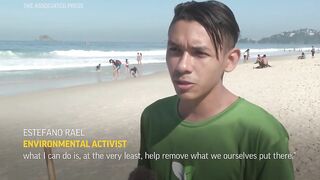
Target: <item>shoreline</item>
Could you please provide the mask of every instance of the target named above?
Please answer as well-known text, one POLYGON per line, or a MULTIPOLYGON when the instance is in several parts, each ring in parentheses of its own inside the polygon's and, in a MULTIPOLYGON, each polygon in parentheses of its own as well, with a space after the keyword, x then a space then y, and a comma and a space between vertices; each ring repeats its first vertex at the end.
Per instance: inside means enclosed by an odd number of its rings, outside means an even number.
MULTIPOLYGON (((58 69, 38 70, 22 71, 4 72, 0 72, 0 90, 0 97, 11 97, 16 95, 25 94, 36 92, 39 92, 56 89, 61 89, 65 88, 98 84, 108 82, 116 82, 112 78, 112 71, 111 66, 107 65, 106 67, 105 64, 100 72, 95 71, 95 67, 68 68, 58 69), (23 74, 26 72, 28 74, 23 74)), ((130 67, 137 66, 142 72, 142 76, 147 76, 159 72, 163 72, 167 71, 165 62, 161 63, 148 63, 141 66, 136 64, 130 64, 130 67)), ((281 55, 266 57, 270 62, 274 61, 290 59, 292 60, 296 58, 299 54, 291 52, 291 54, 287 55, 281 55)), ((131 78, 128 74, 126 75, 124 64, 121 69, 121 72, 119 80, 126 80, 131 78)), ((249 58, 248 62, 243 62, 242 56, 237 66, 242 66, 242 64, 249 64, 255 62, 256 57, 249 58)), ((310 53, 306 53, 307 59, 310 55, 310 53)))
MULTIPOLYGON (((95 67, 73 68, 56 69, 42 70, 31 70, 27 72, 26 71, 6 72, 2 72, 2 76, 0 76, 0 97, 15 96, 15 95, 32 93, 33 92, 40 92, 49 90, 80 86, 85 85, 98 84, 108 82, 112 82, 116 81, 112 79, 112 66, 103 66, 100 71, 96 71, 95 67)), ((158 72, 165 71, 166 65, 163 63, 151 63, 149 64, 144 64, 142 66, 135 64, 130 64, 130 67, 137 66, 142 76, 153 74, 158 72)), ((132 79, 128 73, 127 75, 124 65, 122 65, 121 71, 119 79, 120 80, 132 79)))

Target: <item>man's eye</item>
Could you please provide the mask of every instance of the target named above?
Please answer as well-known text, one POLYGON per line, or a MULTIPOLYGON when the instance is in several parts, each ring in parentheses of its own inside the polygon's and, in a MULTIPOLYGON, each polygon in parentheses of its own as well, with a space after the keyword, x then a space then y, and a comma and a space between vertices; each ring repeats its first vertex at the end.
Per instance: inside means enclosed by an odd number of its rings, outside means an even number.
POLYGON ((170 46, 169 51, 176 52, 180 50, 176 47, 171 47, 170 46))
POLYGON ((207 53, 199 51, 200 52, 195 52, 195 54, 194 52, 195 56, 202 58, 206 57, 209 55, 207 53))

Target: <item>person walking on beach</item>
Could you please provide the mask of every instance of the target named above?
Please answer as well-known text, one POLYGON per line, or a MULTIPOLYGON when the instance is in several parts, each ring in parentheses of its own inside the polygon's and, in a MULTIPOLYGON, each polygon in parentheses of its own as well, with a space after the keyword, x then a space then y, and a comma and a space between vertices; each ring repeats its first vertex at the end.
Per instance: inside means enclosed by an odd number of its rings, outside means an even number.
POLYGON ((315 49, 313 45, 311 50, 312 58, 314 58, 315 53, 315 49))
POLYGON ((289 157, 280 159, 272 155, 277 154, 289 156, 288 143, 288 133, 278 120, 261 108, 230 92, 223 84, 224 73, 231 72, 236 66, 240 58, 240 50, 235 47, 240 31, 232 11, 225 4, 215 1, 207 1, 201 2, 191 1, 179 4, 175 7, 174 16, 169 26, 166 58, 166 62, 176 95, 161 99, 146 107, 141 116, 141 136, 140 151, 141 157, 138 161, 138 165, 150 169, 157 175, 157 179, 166 180, 205 180, 209 179, 266 180, 276 179, 289 180, 294 179, 292 161, 289 157))
POLYGON ((111 63, 113 67, 113 79, 116 80, 117 80, 120 75, 120 71, 121 65, 122 64, 120 60, 115 60, 111 59, 110 58, 109 63, 111 63))
POLYGON ((138 51, 137 56, 137 60, 138 64, 141 64, 142 57, 142 53, 139 53, 138 51))
POLYGON ((137 52, 137 58, 136 56, 137 62, 139 65, 140 56, 139 52, 137 52))
POLYGON ((250 49, 247 49, 244 53, 244 62, 248 61, 249 57, 249 53, 250 49))
POLYGON ((96 67, 96 71, 100 71, 101 69, 101 64, 98 64, 96 67))
POLYGON ((129 71, 129 62, 127 58, 125 61, 126 72, 128 75, 129 71))
POLYGON ((141 65, 142 63, 142 53, 140 51, 139 58, 140 56, 140 61, 139 61, 141 65))

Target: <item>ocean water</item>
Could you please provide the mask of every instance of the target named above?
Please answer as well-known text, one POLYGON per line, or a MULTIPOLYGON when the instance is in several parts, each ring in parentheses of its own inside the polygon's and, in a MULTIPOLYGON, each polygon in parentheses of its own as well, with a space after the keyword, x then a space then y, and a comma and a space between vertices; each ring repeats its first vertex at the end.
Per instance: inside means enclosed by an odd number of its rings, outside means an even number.
POLYGON ((128 59, 134 63, 136 62, 136 56, 137 52, 141 52, 143 55, 143 59, 144 63, 158 63, 163 62, 163 57, 165 53, 165 43, 132 43, 110 42, 72 42, 50 41, 0 41, 0 71, 10 71, 33 70, 51 69, 74 68, 95 66, 100 63, 103 65, 110 66, 107 62, 110 58, 114 58, 122 60, 128 59))
MULTIPOLYGON (((4 96, 56 88, 69 87, 78 85, 104 82, 113 80, 111 66, 107 61, 112 58, 117 59, 122 61, 129 60, 130 67, 137 66, 142 76, 165 70, 166 68, 165 62, 166 42, 75 42, 53 41, 0 41, 0 96, 4 96), (143 56, 142 62, 142 66, 136 65, 136 58, 137 52, 141 52, 143 56), (95 65, 102 64, 102 70, 96 73, 95 65)), ((285 55, 291 53, 299 53, 302 51, 310 52, 311 45, 274 44, 239 44, 236 46, 240 48, 243 53, 248 47, 250 50, 250 58, 254 59, 259 54, 267 54, 267 56, 272 56, 285 55)), ((125 71, 123 65, 120 79, 130 78, 125 71)), ((317 49, 320 45, 315 45, 317 49)))

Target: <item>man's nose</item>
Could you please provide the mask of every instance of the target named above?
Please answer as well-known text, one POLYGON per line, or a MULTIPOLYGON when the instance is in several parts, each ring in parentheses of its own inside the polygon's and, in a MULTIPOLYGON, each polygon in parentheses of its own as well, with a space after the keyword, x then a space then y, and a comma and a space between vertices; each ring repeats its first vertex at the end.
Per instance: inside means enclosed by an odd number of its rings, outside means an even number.
POLYGON ((179 71, 181 73, 188 73, 192 72, 192 57, 188 52, 184 52, 180 58, 177 66, 177 71, 179 71))

